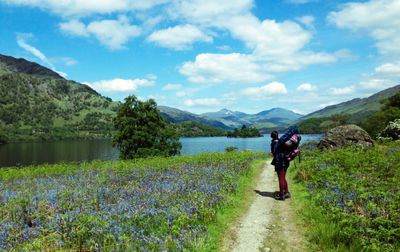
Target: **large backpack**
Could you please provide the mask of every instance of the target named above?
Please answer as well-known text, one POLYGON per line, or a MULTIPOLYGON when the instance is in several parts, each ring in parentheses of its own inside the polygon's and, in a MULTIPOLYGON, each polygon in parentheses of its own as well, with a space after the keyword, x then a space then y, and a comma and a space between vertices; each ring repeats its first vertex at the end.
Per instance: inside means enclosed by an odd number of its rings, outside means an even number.
POLYGON ((296 156, 300 153, 299 144, 300 146, 301 136, 293 135, 291 137, 285 144, 286 149, 285 156, 288 161, 290 161, 294 160, 296 156))
POLYGON ((300 151, 299 147, 301 139, 301 138, 302 137, 297 135, 298 131, 296 126, 293 126, 289 128, 289 129, 279 140, 280 142, 285 144, 285 158, 289 161, 294 160, 294 158, 298 155, 300 151))

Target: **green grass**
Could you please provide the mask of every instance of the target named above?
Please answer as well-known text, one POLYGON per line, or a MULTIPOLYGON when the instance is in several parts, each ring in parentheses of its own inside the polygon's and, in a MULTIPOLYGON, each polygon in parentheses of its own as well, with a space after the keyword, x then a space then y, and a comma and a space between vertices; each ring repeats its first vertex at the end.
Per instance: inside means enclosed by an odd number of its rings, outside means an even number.
POLYGON ((91 251, 97 249, 104 250, 161 251, 192 250, 209 251, 217 250, 222 243, 227 226, 241 215, 248 204, 249 188, 264 162, 265 153, 244 151, 228 153, 206 153, 166 158, 157 157, 124 161, 104 162, 99 161, 77 164, 66 163, 18 168, 0 169, 0 250, 54 250, 91 251))
POLYGON ((362 249, 355 245, 347 245, 341 244, 337 234, 340 229, 336 222, 332 221, 325 211, 313 201, 309 192, 303 183, 297 183, 295 177, 298 171, 291 169, 293 170, 289 172, 291 193, 296 196, 291 198, 291 202, 297 221, 296 225, 299 229, 299 231, 308 241, 308 251, 353 251, 361 251, 362 249))
POLYGON ((290 176, 294 182, 291 186, 291 190, 296 196, 293 204, 304 233, 313 246, 312 250, 321 251, 397 251, 400 247, 399 241, 400 221, 400 142, 383 145, 379 144, 369 149, 351 148, 331 151, 320 151, 308 152, 303 155, 303 162, 295 169, 290 169, 290 176))

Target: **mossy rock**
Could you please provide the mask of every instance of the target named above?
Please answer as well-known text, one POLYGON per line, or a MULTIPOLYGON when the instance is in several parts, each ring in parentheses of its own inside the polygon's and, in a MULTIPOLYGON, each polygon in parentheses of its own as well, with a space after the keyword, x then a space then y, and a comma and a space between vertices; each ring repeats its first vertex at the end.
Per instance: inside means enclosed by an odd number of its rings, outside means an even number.
POLYGON ((332 129, 328 131, 324 137, 319 141, 318 147, 324 149, 343 148, 354 145, 362 147, 371 147, 375 144, 372 139, 367 132, 358 126, 353 124, 348 125, 339 126, 332 129))

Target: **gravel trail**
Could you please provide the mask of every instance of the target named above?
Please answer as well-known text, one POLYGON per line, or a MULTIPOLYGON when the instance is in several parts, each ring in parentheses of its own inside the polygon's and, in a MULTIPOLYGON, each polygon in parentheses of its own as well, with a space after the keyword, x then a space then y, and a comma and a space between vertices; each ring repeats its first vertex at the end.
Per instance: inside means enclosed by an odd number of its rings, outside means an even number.
POLYGON ((304 250, 303 239, 296 229, 295 225, 294 217, 291 212, 290 199, 283 201, 278 201, 273 198, 278 188, 278 180, 274 168, 268 160, 265 165, 253 188, 255 194, 248 201, 250 205, 247 213, 242 218, 237 225, 231 228, 229 236, 223 247, 224 251, 246 252, 247 251, 279 251, 293 251, 304 250), (279 235, 278 246, 276 241, 270 241, 279 235))

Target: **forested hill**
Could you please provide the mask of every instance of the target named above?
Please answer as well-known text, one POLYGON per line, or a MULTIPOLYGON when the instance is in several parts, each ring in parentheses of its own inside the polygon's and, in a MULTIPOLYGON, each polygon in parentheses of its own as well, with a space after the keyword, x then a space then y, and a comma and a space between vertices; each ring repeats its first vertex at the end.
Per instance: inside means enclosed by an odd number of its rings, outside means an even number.
POLYGON ((317 111, 310 113, 295 122, 303 121, 310 118, 315 118, 328 117, 334 115, 350 115, 350 121, 361 121, 369 117, 380 110, 382 106, 381 101, 391 96, 400 91, 400 85, 398 85, 379 92, 370 96, 366 98, 356 98, 349 101, 329 106, 317 111))
POLYGON ((102 96, 86 85, 64 79, 53 71, 38 64, 21 59, 0 55, 0 130, 6 133, 10 140, 20 140, 49 139, 71 137, 89 137, 110 136, 112 125, 111 120, 120 103, 102 96))

